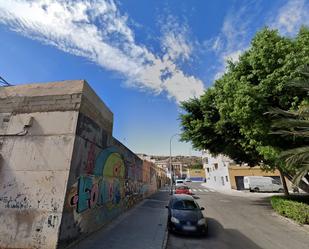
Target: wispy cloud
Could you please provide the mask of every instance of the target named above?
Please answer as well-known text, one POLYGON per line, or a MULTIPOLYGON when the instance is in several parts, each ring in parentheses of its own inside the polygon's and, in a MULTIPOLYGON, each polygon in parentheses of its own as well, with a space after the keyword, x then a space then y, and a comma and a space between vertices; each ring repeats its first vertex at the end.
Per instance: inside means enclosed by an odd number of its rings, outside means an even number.
POLYGON ((309 25, 309 2, 304 0, 290 0, 280 8, 277 15, 270 22, 272 27, 278 29, 282 34, 287 35, 295 35, 301 26, 302 25, 309 25))
POLYGON ((172 60, 177 60, 179 59, 183 61, 189 60, 191 55, 193 51, 193 46, 190 41, 189 36, 189 27, 185 24, 179 25, 175 17, 169 15, 166 19, 165 24, 161 25, 162 29, 163 36, 161 40, 163 50, 165 51, 167 56, 172 60))
POLYGON ((214 79, 217 79, 224 74, 228 60, 236 63, 243 51, 247 49, 250 43, 250 39, 254 36, 254 33, 264 25, 279 30, 280 33, 284 35, 295 35, 298 31, 301 25, 309 25, 309 19, 308 15, 309 11, 309 1, 303 0, 288 0, 279 8, 272 9, 265 13, 263 12, 259 2, 250 1, 237 10, 233 6, 225 17, 221 31, 218 36, 205 43, 216 56, 217 58, 218 64, 214 79), (261 23, 257 24, 257 20, 261 21, 261 23), (262 14, 262 20, 261 16, 262 13, 264 14, 264 20, 262 14))
POLYGON ((249 4, 244 5, 239 9, 231 8, 225 17, 223 23, 221 30, 217 37, 213 38, 210 43, 206 42, 207 45, 210 46, 210 50, 215 53, 218 61, 218 64, 216 72, 214 76, 214 80, 215 80, 222 76, 226 69, 228 59, 233 62, 237 62, 241 54, 248 46, 248 36, 250 28, 250 22, 254 19, 254 15, 248 16, 247 14, 252 6, 249 2, 249 4))
POLYGON ((203 83, 193 76, 186 75, 176 64, 175 59, 186 58, 190 55, 190 47, 182 35, 177 35, 172 32, 167 34, 165 40, 166 54, 160 57, 135 41, 134 33, 128 24, 128 16, 121 13, 113 0, 97 1, 90 0, 86 1, 77 0, 73 1, 39 0, 40 1, 13 0, 11 1, 0 1, 0 22, 8 26, 15 31, 32 39, 36 39, 69 53, 87 58, 108 70, 116 71, 124 77, 128 85, 151 90, 156 93, 166 92, 169 97, 174 99, 178 102, 202 94, 204 89, 203 83), (176 41, 177 46, 173 47, 171 43, 176 41))

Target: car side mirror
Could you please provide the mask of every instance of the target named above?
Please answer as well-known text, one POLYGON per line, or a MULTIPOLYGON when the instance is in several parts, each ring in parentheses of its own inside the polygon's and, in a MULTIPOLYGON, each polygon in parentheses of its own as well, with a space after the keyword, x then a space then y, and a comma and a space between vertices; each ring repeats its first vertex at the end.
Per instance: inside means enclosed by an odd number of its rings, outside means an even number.
POLYGON ((201 207, 200 210, 205 210, 205 208, 203 207, 201 207))
POLYGON ((169 206, 165 206, 165 208, 169 208, 169 206))

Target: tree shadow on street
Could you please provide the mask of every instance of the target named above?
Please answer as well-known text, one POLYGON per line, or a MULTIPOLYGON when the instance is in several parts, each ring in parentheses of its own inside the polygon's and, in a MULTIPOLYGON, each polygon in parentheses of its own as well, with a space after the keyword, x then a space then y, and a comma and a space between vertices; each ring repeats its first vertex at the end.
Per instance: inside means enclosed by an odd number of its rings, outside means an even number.
POLYGON ((192 248, 197 249, 201 248, 218 249, 218 248, 223 249, 263 249, 256 244, 242 233, 236 229, 226 229, 215 219, 211 218, 207 218, 209 228, 208 232, 209 231, 207 236, 198 236, 186 235, 170 234, 169 240, 167 248, 172 248, 176 249, 181 248, 192 248))
POLYGON ((258 199, 254 200, 253 199, 251 203, 255 206, 262 206, 269 210, 272 210, 272 207, 270 201, 271 197, 265 197, 258 199))

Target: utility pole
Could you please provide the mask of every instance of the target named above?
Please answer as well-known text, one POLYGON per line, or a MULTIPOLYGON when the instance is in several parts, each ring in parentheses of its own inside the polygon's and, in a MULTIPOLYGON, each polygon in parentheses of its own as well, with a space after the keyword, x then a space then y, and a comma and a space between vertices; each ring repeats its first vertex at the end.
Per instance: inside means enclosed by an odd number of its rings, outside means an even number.
POLYGON ((176 136, 180 134, 177 133, 173 135, 170 138, 170 152, 169 163, 169 167, 171 178, 170 191, 171 191, 170 193, 172 196, 173 192, 173 181, 174 175, 173 177, 172 162, 172 139, 176 136))

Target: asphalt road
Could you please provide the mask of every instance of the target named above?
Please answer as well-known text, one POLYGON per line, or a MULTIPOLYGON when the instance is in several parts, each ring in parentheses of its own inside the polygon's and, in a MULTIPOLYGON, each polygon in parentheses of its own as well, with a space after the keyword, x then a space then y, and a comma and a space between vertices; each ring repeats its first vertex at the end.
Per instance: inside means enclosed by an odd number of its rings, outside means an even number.
POLYGON ((308 227, 301 227, 276 215, 270 206, 268 197, 262 197, 258 194, 245 196, 244 197, 227 195, 216 192, 212 192, 198 183, 190 183, 190 187, 195 190, 195 196, 197 201, 201 207, 205 207, 205 214, 208 219, 209 229, 209 235, 205 238, 190 236, 184 236, 169 234, 167 245, 167 249, 197 249, 201 248, 210 249, 305 249, 309 248, 309 231, 308 227))

